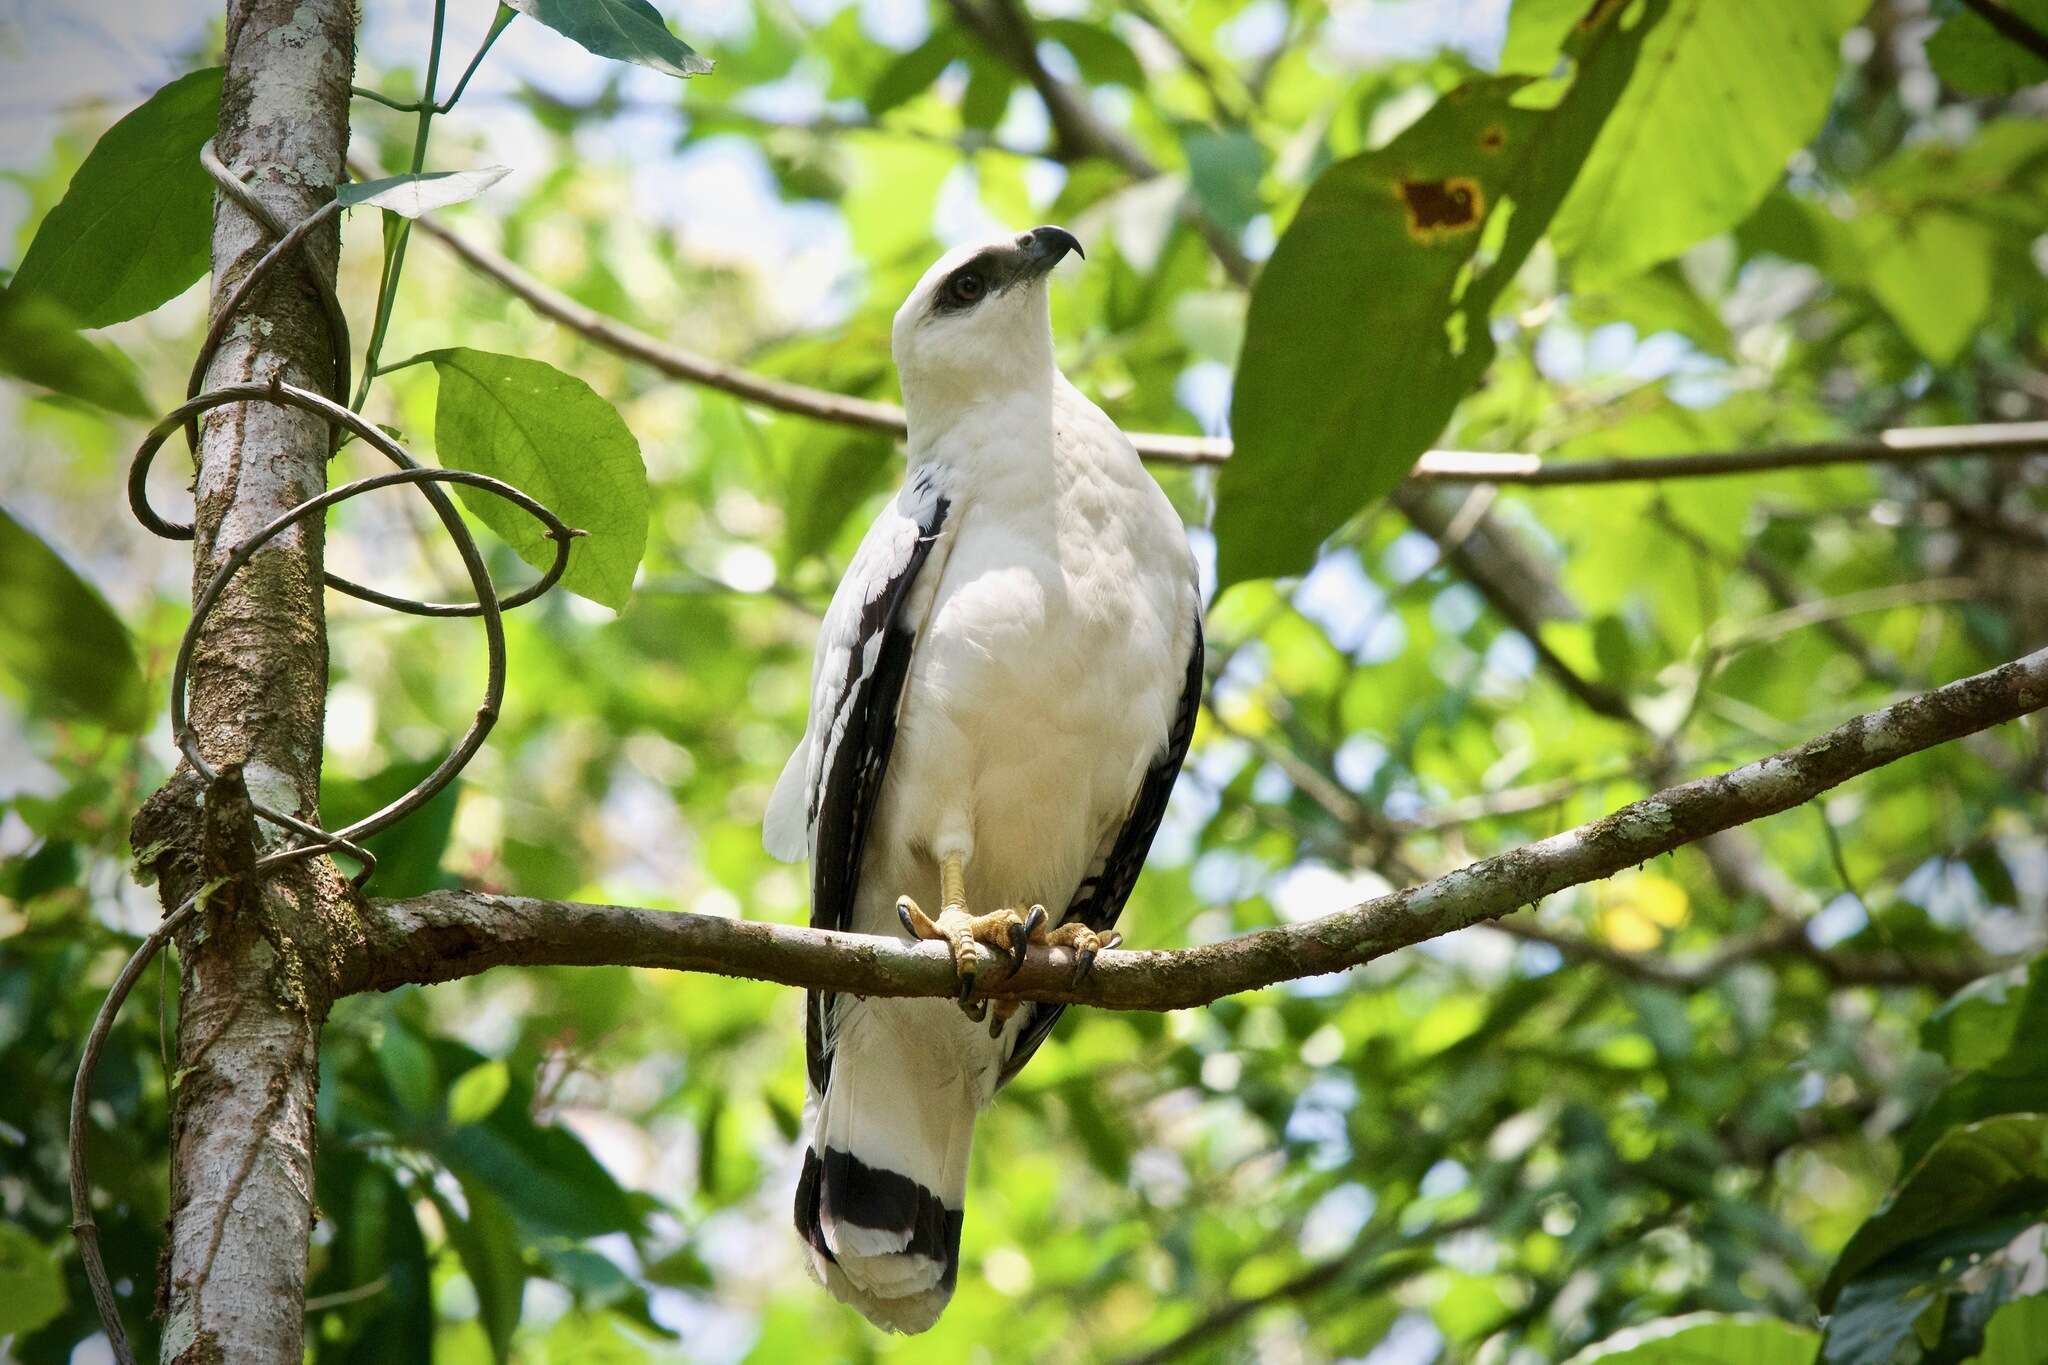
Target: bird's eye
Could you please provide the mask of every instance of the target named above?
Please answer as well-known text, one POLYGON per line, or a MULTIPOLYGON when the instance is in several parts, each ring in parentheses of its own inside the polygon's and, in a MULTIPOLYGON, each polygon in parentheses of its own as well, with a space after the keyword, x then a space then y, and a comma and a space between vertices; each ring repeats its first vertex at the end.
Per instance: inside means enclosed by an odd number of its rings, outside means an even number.
POLYGON ((983 296, 986 286, 982 276, 972 271, 963 271, 953 276, 949 284, 949 291, 956 301, 963 304, 973 304, 983 296))

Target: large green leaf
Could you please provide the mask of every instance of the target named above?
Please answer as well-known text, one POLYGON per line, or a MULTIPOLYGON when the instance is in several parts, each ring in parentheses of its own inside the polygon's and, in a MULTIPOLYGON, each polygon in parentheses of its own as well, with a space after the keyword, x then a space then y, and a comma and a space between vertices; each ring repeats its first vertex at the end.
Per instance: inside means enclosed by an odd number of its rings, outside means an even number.
MULTIPOLYGON (((1996 30, 1985 18, 1954 0, 1945 5, 1937 3, 1936 12, 1947 10, 1949 17, 1926 43, 1926 54, 1936 73, 1960 94, 1982 96, 2005 96, 2048 80, 2048 61, 1996 30)), ((2040 31, 2048 31, 2048 0, 1998 0, 2015 17, 2040 31)))
POLYGON ((139 730, 146 720, 146 698, 136 652, 128 631, 99 592, 26 526, 0 507, 0 676, 33 712, 57 717, 88 719, 125 733, 139 730))
POLYGON ((1747 1314, 1700 1313, 1655 1321, 1620 1332, 1572 1357, 1569 1365, 1699 1365, 1704 1362, 1739 1362, 1743 1365, 1812 1365, 1820 1335, 1811 1329, 1776 1318, 1747 1314))
POLYGON ((29 1332, 61 1314, 67 1301, 63 1276, 56 1256, 28 1232, 10 1223, 0 1223, 0 1337, 29 1332))
POLYGON ((1323 538, 1401 479, 1492 360, 1489 311, 1549 222, 1629 80, 1640 50, 1669 7, 1665 0, 1611 8, 1572 40, 1578 75, 1553 109, 1528 108, 1517 101, 1530 84, 1522 77, 1475 82, 1450 93, 1388 147, 1337 163, 1316 180, 1254 287, 1233 398, 1234 455, 1219 478, 1217 524, 1219 585, 1304 569, 1323 538))
POLYGON ((1996 235, 1989 225, 1963 214, 1931 210, 1910 213, 1876 212, 1859 217, 1852 228, 1867 265, 1867 286, 1916 348, 1938 365, 1953 362, 1975 335, 1991 304, 1996 235))
POLYGON ((466 1219, 455 1211, 451 1201, 437 1191, 432 1196, 449 1238, 477 1295, 479 1318, 485 1329, 495 1361, 509 1360, 511 1340, 520 1319, 527 1268, 518 1229, 502 1198, 476 1181, 463 1181, 461 1187, 468 1214, 466 1219))
POLYGON ((0 293, 0 371, 98 406, 147 421, 154 416, 132 366, 116 348, 81 336, 76 319, 58 301, 28 289, 13 287, 0 293))
POLYGON ((198 161, 200 147, 216 133, 223 71, 212 67, 178 78, 107 130, 75 173, 62 199, 40 224, 12 282, 49 295, 86 327, 103 326, 145 313, 192 285, 209 267, 213 187, 198 161))
POLYGON ((1847 1243, 1820 1294, 1822 1309, 1830 1308, 1847 1283, 1911 1244, 1969 1227, 2048 1207, 2048 1113, 2006 1114, 1948 1132, 1908 1174, 1847 1243))
POLYGON ((511 7, 571 39, 596 55, 642 65, 669 75, 685 77, 708 73, 714 65, 671 34, 660 14, 647 0, 505 0, 511 7))
MULTIPOLYGON (((461 784, 459 778, 401 821, 366 839, 363 844, 378 860, 373 884, 376 894, 397 899, 457 885, 457 879, 440 867, 449 840, 461 784)), ((327 771, 322 774, 321 810, 329 827, 338 829, 380 809, 412 788, 438 766, 438 758, 393 764, 366 779, 354 780, 327 771)))
POLYGON ((1984 977, 1965 986, 1933 1013, 1922 1027, 1923 1045, 1942 1054, 1953 1068, 1971 1070, 1999 1067, 2019 1049, 2018 1059, 2027 1070, 2042 1064, 2033 1057, 2040 1039, 2048 1035, 2048 958, 2037 958, 2033 962, 1984 977))
MULTIPOLYGON (((571 590, 616 609, 625 606, 645 546, 649 512, 646 475, 636 439, 611 404, 582 381, 543 362, 456 347, 431 354, 440 378, 435 433, 442 464, 492 475, 527 493, 587 536, 576 543, 563 584, 571 590)), ((483 490, 461 489, 467 505, 529 563, 542 568, 552 562, 554 550, 539 522, 514 505, 483 490)))
POLYGON ((1636 76, 1606 125, 1551 229, 1554 242, 1572 264, 1574 280, 1612 281, 1635 273, 1741 221, 1781 178, 1787 157, 1810 139, 1825 115, 1835 82, 1841 36, 1869 6, 1870 0, 1674 0, 1669 17, 1645 42, 1636 76))

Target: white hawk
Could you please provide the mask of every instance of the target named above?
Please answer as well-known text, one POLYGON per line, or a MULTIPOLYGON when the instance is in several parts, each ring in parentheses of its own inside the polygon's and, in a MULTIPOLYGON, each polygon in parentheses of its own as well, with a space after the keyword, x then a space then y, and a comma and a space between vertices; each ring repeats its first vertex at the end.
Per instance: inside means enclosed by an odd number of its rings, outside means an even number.
POLYGON ((973 1117, 1046 1038, 1062 1007, 985 1002, 974 994, 979 944, 1013 961, 1028 940, 1071 946, 1084 972, 1112 933, 1153 840, 1194 727, 1202 676, 1201 608, 1193 557, 1178 516, 1118 428, 1059 372, 1054 361, 1046 276, 1079 242, 1065 229, 1049 226, 949 252, 926 273, 895 316, 891 340, 908 418, 908 480, 872 524, 830 606, 817 643, 808 730, 778 780, 764 818, 764 844, 779 858, 811 858, 812 924, 838 930, 946 939, 954 949, 961 1000, 863 999, 812 991, 807 998, 808 1140, 794 1216, 819 1281, 879 1326, 914 1333, 933 1325, 955 1287, 973 1117))

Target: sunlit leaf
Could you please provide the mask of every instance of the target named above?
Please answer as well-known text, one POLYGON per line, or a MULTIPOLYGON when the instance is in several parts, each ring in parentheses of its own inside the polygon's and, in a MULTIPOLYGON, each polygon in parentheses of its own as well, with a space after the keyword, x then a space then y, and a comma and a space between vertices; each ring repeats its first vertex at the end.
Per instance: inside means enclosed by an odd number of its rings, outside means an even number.
MULTIPOLYGON (((2005 96, 2048 81, 2048 60, 1998 30, 1980 14, 1956 2, 1946 6, 1948 16, 1926 43, 1926 56, 1938 75, 1961 94, 1978 96, 2005 96)), ((2036 31, 2048 32, 2048 0, 1996 0, 2002 7, 2036 31)))
POLYGON ((124 733, 139 729, 146 720, 147 702, 135 648, 127 630, 100 593, 35 534, 6 510, 0 507, 0 677, 31 712, 54 717, 88 719, 124 733))
POLYGON ((452 1124, 476 1123, 489 1116, 504 1099, 510 1084, 508 1069, 503 1061, 494 1059, 471 1068, 456 1079, 448 1093, 448 1117, 452 1124))
POLYGON ((1820 1303, 1826 1310, 1844 1286, 1881 1261, 1912 1243, 2021 1211, 2048 1208, 2048 1114, 2008 1114, 1957 1128, 1945 1135, 1910 1171, 1844 1248, 1821 1292, 1820 1303))
POLYGON ((64 1279, 56 1256, 26 1231, 9 1222, 0 1222, 0 1336, 30 1332, 59 1315, 64 1309, 67 1298, 64 1279))
POLYGON ((648 0, 505 0, 511 7, 571 39, 596 55, 642 65, 672 76, 687 77, 711 72, 713 63, 673 36, 661 15, 648 0))
POLYGON ((212 181, 198 162, 200 147, 216 133, 223 74, 217 67, 179 76, 107 130, 74 175, 64 197, 39 226, 13 278, 12 286, 41 292, 69 311, 83 327, 103 326, 145 313, 184 290, 208 270, 214 193, 212 181))
POLYGON ((141 389, 132 365, 112 345, 82 337, 74 319, 60 303, 34 291, 15 287, 0 292, 0 371, 117 413, 147 421, 156 416, 141 389))
POLYGON ((1386 148, 1338 163, 1318 178, 1255 284, 1233 399, 1234 454, 1218 482, 1218 585, 1304 569, 1321 541, 1367 503, 1397 484, 1493 358, 1490 309, 1543 232, 1630 77, 1645 37, 1663 21, 1666 4, 1654 0, 1643 8, 1617 7, 1575 41, 1579 74, 1555 109, 1529 109, 1516 102, 1522 79, 1477 82, 1448 96, 1386 148))
POLYGON ((465 171, 410 174, 342 185, 335 196, 347 207, 378 208, 416 219, 429 212, 473 199, 509 174, 509 167, 492 166, 465 171))
POLYGON ((1594 283, 1627 277, 1741 221, 1781 178, 1787 158, 1811 137, 1826 112, 1835 81, 1841 36, 1869 7, 1869 0, 1807 0, 1793 5, 1771 0, 1674 0, 1669 16, 1646 40, 1636 73, 1552 225, 1552 238, 1573 266, 1574 278, 1594 283))
MULTIPOLYGON (((563 585, 614 609, 626 604, 646 542, 649 508, 646 475, 637 440, 611 405, 582 381, 540 361, 455 347, 431 354, 441 382, 435 421, 436 450, 443 465, 491 474, 541 502, 573 528, 589 533, 575 544, 563 585)), ((461 489, 469 508, 532 565, 545 568, 555 551, 541 524, 517 506, 480 489, 461 489)))

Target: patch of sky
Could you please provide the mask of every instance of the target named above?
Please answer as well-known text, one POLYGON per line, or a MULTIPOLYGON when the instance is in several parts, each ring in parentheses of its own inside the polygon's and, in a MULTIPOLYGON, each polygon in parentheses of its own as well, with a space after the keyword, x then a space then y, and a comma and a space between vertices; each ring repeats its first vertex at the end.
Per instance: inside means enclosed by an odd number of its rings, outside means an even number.
POLYGON ((1352 792, 1364 792, 1370 788, 1390 756, 1387 747, 1377 739, 1363 734, 1354 734, 1341 743, 1333 757, 1333 767, 1338 780, 1352 792))
POLYGON ((1818 912, 1809 919, 1806 925, 1806 936, 1813 945, 1822 949, 1832 948, 1865 928, 1870 923, 1867 909, 1857 896, 1845 892, 1834 897, 1818 912))
POLYGON ((1175 382, 1175 397, 1183 409, 1193 416, 1205 435, 1228 436, 1233 374, 1231 367, 1218 361, 1200 361, 1182 370, 1175 382))
POLYGON ((1424 58, 1444 50, 1458 51, 1476 64, 1488 65, 1497 62, 1506 29, 1508 0, 1439 0, 1425 5, 1408 0, 1371 0, 1335 8, 1325 23, 1319 40, 1323 53, 1336 63, 1353 68, 1377 67, 1393 60, 1424 58))

